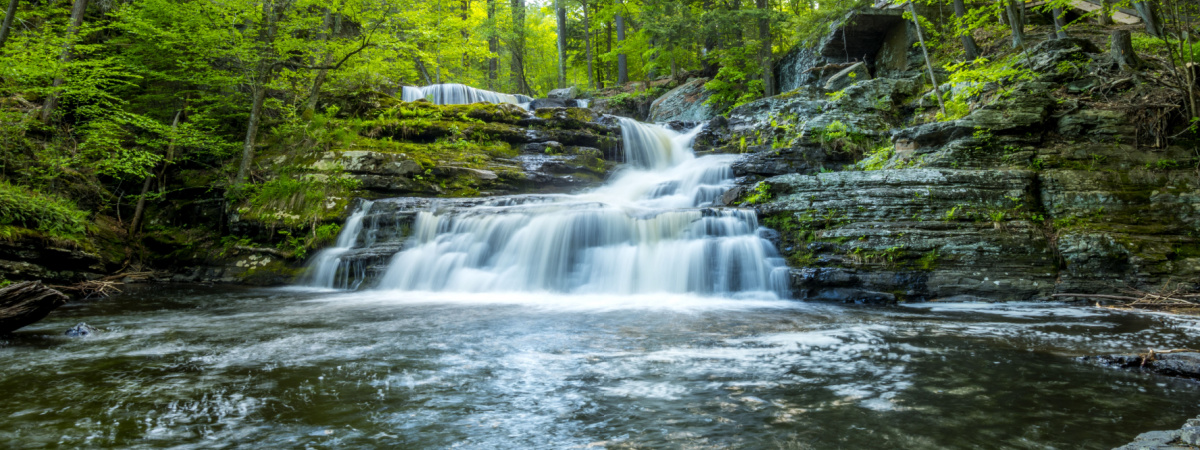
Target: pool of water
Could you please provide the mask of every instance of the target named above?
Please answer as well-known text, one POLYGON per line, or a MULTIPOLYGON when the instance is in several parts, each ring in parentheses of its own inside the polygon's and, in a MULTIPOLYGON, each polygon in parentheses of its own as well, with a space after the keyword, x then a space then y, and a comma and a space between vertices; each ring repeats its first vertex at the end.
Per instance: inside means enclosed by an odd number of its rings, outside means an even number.
POLYGON ((588 296, 305 291, 301 290, 150 286, 108 300, 70 304, 0 344, 0 447, 87 446, 103 447, 426 448, 1112 448, 1147 430, 1174 428, 1200 412, 1200 384, 1098 367, 1077 361, 1078 355, 1197 346, 1197 322, 1189 319, 1040 304, 923 304, 886 308, 681 296, 588 296), (81 320, 103 331, 90 338, 67 338, 62 332, 81 320))

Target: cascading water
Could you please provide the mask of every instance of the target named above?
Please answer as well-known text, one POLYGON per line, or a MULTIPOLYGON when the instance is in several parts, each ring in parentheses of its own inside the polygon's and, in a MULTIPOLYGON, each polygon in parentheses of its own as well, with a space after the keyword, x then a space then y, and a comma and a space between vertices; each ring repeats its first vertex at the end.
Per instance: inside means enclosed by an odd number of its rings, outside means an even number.
MULTIPOLYGON (((620 123, 628 167, 604 186, 582 194, 539 197, 510 197, 462 206, 432 203, 417 211, 407 211, 409 232, 379 273, 376 288, 419 291, 496 292, 555 292, 577 294, 694 293, 710 295, 782 295, 786 290, 786 266, 772 245, 760 236, 756 215, 752 210, 712 207, 713 202, 733 185, 732 156, 718 155, 696 158, 689 145, 700 129, 684 134, 623 118, 620 123)), ((368 275, 353 259, 355 239, 339 237, 338 247, 321 253, 314 261, 311 285, 330 288, 354 288, 368 275)), ((363 216, 390 212, 369 212, 369 205, 361 207, 348 221, 343 235, 362 228, 363 216)))
POLYGON ((414 101, 425 99, 439 105, 467 104, 484 102, 493 103, 527 104, 534 99, 524 95, 501 93, 479 89, 460 84, 437 84, 422 87, 404 86, 401 93, 403 101, 414 101))
MULTIPOLYGON (((347 220, 338 236, 334 247, 324 249, 314 256, 308 276, 307 285, 334 288, 350 288, 351 276, 348 270, 338 270, 343 268, 341 257, 353 248, 363 229, 363 219, 370 210, 374 202, 368 201, 363 201, 347 220)), ((355 288, 361 280, 355 280, 355 288)))

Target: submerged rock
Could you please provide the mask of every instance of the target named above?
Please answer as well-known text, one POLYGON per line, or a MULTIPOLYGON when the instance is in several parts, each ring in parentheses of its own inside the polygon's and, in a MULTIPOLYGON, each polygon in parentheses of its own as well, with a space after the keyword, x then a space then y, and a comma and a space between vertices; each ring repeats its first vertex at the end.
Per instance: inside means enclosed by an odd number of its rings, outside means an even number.
POLYGON ((85 323, 82 322, 70 328, 64 334, 69 337, 88 337, 99 333, 100 330, 85 323))
POLYGON ((1177 353, 1130 354, 1103 355, 1084 357, 1083 360, 1119 368, 1128 369, 1168 376, 1195 379, 1200 379, 1200 352, 1179 352, 1177 353))

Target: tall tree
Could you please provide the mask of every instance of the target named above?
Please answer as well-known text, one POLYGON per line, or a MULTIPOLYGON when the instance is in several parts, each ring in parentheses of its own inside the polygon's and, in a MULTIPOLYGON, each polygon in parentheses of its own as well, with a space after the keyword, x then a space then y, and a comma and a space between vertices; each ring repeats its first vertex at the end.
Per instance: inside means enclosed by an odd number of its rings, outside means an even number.
POLYGON ((1113 24, 1112 15, 1112 0, 1101 0, 1100 11, 1099 9, 1097 20, 1098 20, 1098 24, 1107 26, 1113 24))
POLYGON ((1154 3, 1143 1, 1135 1, 1133 5, 1145 23, 1146 32, 1156 37, 1162 37, 1162 25, 1154 3))
POLYGON ((584 37, 585 43, 585 54, 587 63, 588 85, 589 89, 596 89, 596 79, 593 64, 592 33, 590 25, 589 6, 587 0, 580 0, 581 4, 585 31, 584 37))
MULTIPOLYGON (((340 34, 342 25, 342 15, 326 9, 324 20, 324 29, 321 37, 326 47, 322 65, 327 66, 333 63, 334 53, 328 47, 332 40, 340 34)), ((328 73, 328 67, 319 68, 314 80, 306 109, 308 111, 315 111, 318 103, 321 88, 326 80, 328 73)))
POLYGON ((624 5, 619 2, 617 6, 618 9, 615 16, 615 24, 618 44, 617 65, 617 84, 623 84, 628 83, 628 73, 627 58, 623 46, 626 34, 624 17, 620 8, 624 5))
POLYGON ((511 0, 512 20, 512 41, 510 45, 511 62, 510 65, 510 77, 514 92, 521 94, 528 94, 528 88, 525 78, 525 17, 526 13, 524 0, 511 0))
POLYGON ((555 7, 557 22, 556 32, 557 36, 558 64, 558 88, 566 88, 566 58, 567 36, 567 22, 566 9, 563 3, 565 0, 555 0, 555 7))
POLYGON ((1065 29, 1065 21, 1063 17, 1064 13, 1061 7, 1052 8, 1053 21, 1055 32, 1055 37, 1058 39, 1065 39, 1069 37, 1065 29))
POLYGON ((957 21, 957 29, 962 41, 965 53, 966 59, 972 61, 979 58, 981 54, 977 44, 973 37, 970 30, 966 28, 965 19, 967 11, 963 0, 953 0, 953 6, 957 21))
POLYGON ((1012 46, 1015 48, 1023 48, 1024 44, 1024 23, 1023 5, 1017 5, 1016 0, 1006 0, 1005 5, 1008 21, 1012 34, 1012 46))
POLYGON ((487 4, 488 34, 488 46, 489 54, 488 63, 487 86, 489 90, 495 90, 498 77, 499 61, 498 57, 499 49, 499 37, 496 27, 496 0, 487 0, 487 4))
POLYGON ((13 20, 15 16, 19 0, 10 0, 8 6, 4 20, 2 25, 0 25, 0 49, 2 49, 6 41, 10 31, 13 20))
MULTIPOLYGON (((72 10, 69 26, 67 32, 67 42, 62 50, 59 60, 61 66, 70 61, 72 53, 73 42, 82 24, 85 12, 88 4, 88 0, 75 0, 72 10)), ((44 103, 41 115, 42 123, 49 123, 53 113, 58 104, 59 96, 57 89, 63 84, 64 80, 63 75, 57 75, 53 81, 52 86, 53 90, 48 96, 44 103)))
POLYGON ((773 59, 772 50, 770 20, 770 14, 771 10, 768 0, 756 0, 756 6, 759 14, 758 23, 758 35, 760 43, 759 58, 761 62, 764 91, 764 96, 770 97, 778 94, 775 84, 775 80, 772 59, 773 59))
POLYGON ((915 27, 924 56, 927 67, 930 80, 933 87, 933 93, 939 105, 942 115, 946 115, 946 111, 930 57, 923 37, 922 29, 914 3, 911 0, 908 5, 915 27))

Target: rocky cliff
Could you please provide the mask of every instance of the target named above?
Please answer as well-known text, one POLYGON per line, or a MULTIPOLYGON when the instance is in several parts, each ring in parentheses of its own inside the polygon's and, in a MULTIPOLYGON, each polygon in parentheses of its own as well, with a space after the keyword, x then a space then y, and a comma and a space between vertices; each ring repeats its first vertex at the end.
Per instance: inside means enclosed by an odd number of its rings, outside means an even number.
POLYGON ((715 151, 742 153, 735 167, 745 186, 725 196, 728 203, 758 206, 763 223, 779 232, 778 241, 792 268, 792 287, 797 298, 876 301, 949 299, 1042 300, 1060 292, 1110 292, 1128 288, 1153 289, 1168 282, 1191 289, 1200 288, 1200 189, 1196 168, 1200 158, 1195 142, 1166 139, 1169 110, 1152 100, 1166 95, 1162 86, 1136 85, 1099 49, 1106 35, 1079 33, 1082 38, 1043 41, 1010 66, 1024 75, 997 83, 947 83, 939 87, 954 110, 941 116, 926 78, 913 71, 884 70, 885 63, 875 63, 873 80, 864 77, 833 90, 828 76, 799 77, 794 91, 735 108, 727 118, 713 120, 700 143, 715 151))

